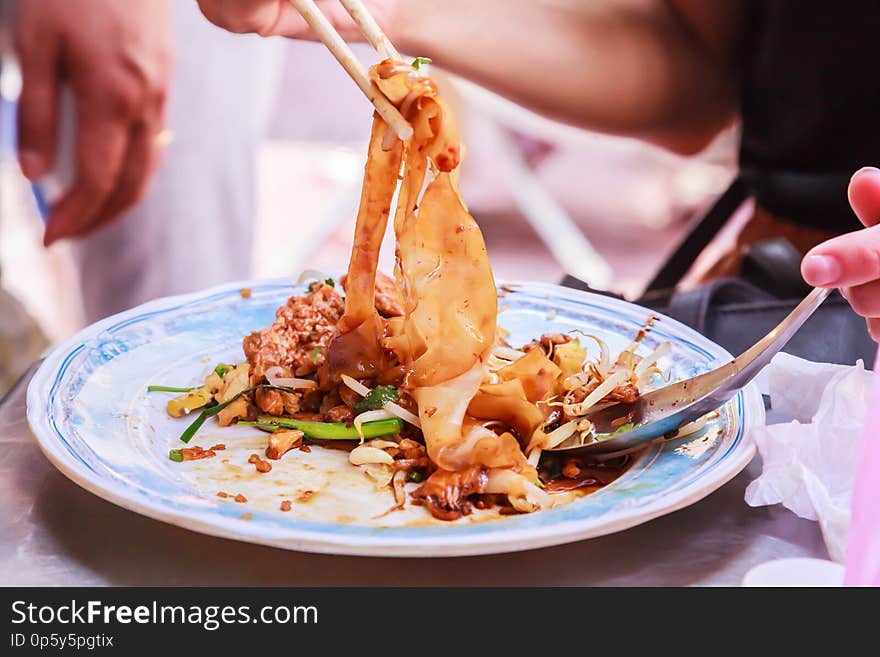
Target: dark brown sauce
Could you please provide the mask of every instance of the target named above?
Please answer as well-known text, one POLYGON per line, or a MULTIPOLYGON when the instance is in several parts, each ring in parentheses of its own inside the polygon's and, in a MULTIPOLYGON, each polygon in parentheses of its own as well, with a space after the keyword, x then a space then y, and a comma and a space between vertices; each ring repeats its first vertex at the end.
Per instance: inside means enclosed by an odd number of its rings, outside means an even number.
MULTIPOLYGON (((597 463, 575 459, 569 459, 576 463, 579 471, 576 477, 559 476, 544 483, 544 490, 549 494, 559 493, 576 492, 580 495, 587 495, 602 489, 620 477, 630 466, 634 461, 629 455, 612 461, 604 463, 597 463)), ((542 481, 546 475, 546 465, 542 463, 541 469, 542 481)))
POLYGON ((551 494, 556 493, 571 492, 569 491, 579 490, 584 494, 588 494, 605 487, 602 483, 590 477, 585 478, 569 479, 563 478, 555 480, 545 485, 545 491, 551 494), (587 488, 590 490, 581 490, 587 488))
POLYGON ((337 439, 329 440, 306 438, 308 445, 323 447, 327 449, 333 449, 348 452, 352 451, 359 443, 359 439, 349 440, 339 440, 337 439))

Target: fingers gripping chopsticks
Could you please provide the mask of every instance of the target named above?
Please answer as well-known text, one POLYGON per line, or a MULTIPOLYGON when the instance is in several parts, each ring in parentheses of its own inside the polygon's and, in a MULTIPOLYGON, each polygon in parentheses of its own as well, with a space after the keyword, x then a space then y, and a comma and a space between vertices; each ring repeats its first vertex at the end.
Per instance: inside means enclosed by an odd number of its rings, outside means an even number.
MULTIPOLYGON (((366 70, 330 22, 317 6, 313 0, 289 0, 373 105, 378 113, 403 142, 410 139, 413 133, 412 127, 388 99, 370 80, 366 70)), ((400 55, 369 12, 360 0, 339 0, 345 9, 364 33, 368 41, 381 57, 401 61, 400 55)))

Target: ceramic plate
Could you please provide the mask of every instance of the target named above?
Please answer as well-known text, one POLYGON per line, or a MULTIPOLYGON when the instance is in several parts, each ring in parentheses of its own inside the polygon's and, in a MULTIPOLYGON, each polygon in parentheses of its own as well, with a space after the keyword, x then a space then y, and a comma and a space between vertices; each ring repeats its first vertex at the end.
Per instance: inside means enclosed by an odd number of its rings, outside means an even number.
MULTIPOLYGON (((358 469, 348 465, 346 452, 314 447, 310 453, 294 451, 274 463, 272 472, 259 475, 246 459, 265 448, 266 435, 246 427, 221 428, 209 422, 192 442, 206 448, 221 442, 228 447, 214 458, 176 464, 168 459, 168 450, 182 445, 177 438, 189 421, 169 418, 163 409, 170 395, 146 392, 149 384, 184 386, 198 384, 215 363, 242 361, 241 337, 272 322, 275 311, 291 294, 303 292, 286 281, 254 281, 227 285, 196 294, 154 301, 96 323, 54 351, 35 374, 28 391, 28 421, 44 453, 61 472, 89 491, 130 510, 195 531, 290 549, 343 554, 398 556, 449 556, 521 550, 563 543, 619 531, 691 504, 712 492, 740 472, 755 454, 749 431, 764 421, 762 398, 755 387, 748 387, 721 410, 720 417, 696 435, 647 449, 612 485, 566 505, 533 514, 501 517, 484 511, 451 523, 436 521, 420 506, 385 514, 392 502, 389 491, 381 491, 358 469), (220 491, 248 499, 243 504, 217 495, 220 491), (293 502, 289 513, 279 510, 284 499, 293 502), (239 293, 245 287, 252 291, 248 299, 239 293)), ((510 343, 523 344, 542 333, 578 329, 605 339, 613 354, 626 347, 648 316, 649 310, 621 301, 546 284, 508 283, 501 288, 499 323, 511 332, 510 343)), ((669 340, 673 348, 660 364, 677 378, 689 377, 725 362, 731 356, 723 349, 678 322, 664 317, 657 322, 640 349, 646 352, 669 340)))

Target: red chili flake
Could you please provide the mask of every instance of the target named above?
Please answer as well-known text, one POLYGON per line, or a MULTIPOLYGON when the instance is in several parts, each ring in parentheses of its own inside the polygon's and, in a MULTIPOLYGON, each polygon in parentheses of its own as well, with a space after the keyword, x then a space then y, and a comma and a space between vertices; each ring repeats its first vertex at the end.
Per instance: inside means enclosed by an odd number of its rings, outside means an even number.
POLYGON ((252 292, 250 288, 241 288, 240 293, 241 297, 246 299, 251 298, 252 292))
POLYGON ((291 510, 292 506, 292 502, 288 500, 285 500, 281 502, 280 509, 282 512, 288 512, 291 510))
POLYGON ((210 448, 209 449, 213 451, 222 451, 226 449, 226 448, 225 444, 218 444, 216 445, 215 445, 210 448))
POLYGON ((237 503, 245 503, 249 500, 243 495, 239 493, 234 497, 234 501, 237 503))
POLYGON ((216 495, 221 498, 228 498, 232 496, 230 494, 223 491, 219 491, 216 495))

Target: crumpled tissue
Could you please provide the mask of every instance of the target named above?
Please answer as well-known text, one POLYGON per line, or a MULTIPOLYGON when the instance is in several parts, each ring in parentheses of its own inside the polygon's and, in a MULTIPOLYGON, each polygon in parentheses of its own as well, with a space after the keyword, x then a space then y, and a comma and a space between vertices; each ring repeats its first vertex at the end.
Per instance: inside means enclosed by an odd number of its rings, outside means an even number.
POLYGON ((795 419, 791 422, 760 427, 753 434, 763 461, 763 473, 746 488, 745 500, 751 507, 780 503, 801 517, 819 522, 830 557, 838 563, 844 563, 854 481, 872 376, 860 360, 855 367, 816 363, 780 352, 765 369, 772 408, 779 413, 795 419))

